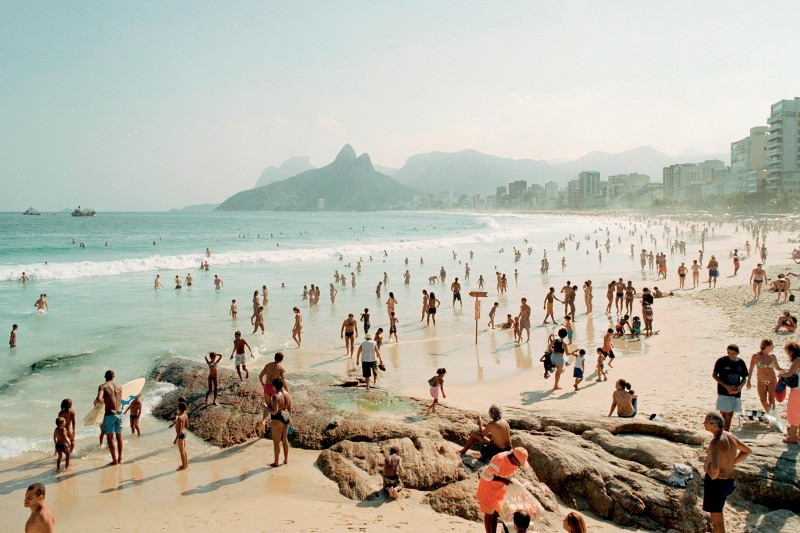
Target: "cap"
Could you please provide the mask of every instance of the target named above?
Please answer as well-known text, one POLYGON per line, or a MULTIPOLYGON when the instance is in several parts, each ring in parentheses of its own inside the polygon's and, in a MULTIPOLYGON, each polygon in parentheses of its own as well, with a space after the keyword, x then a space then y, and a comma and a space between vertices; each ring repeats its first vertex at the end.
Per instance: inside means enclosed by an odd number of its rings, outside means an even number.
POLYGON ((512 450, 512 452, 515 456, 521 465, 524 465, 527 461, 528 456, 528 452, 525 448, 521 447, 517 447, 512 450))

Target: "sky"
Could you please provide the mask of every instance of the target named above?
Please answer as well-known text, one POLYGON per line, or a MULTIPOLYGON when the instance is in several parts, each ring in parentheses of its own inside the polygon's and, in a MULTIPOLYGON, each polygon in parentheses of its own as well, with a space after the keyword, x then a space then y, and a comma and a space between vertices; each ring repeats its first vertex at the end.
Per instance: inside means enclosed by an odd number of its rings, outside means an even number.
POLYGON ((254 184, 261 171, 292 156, 309 155, 315 167, 329 163, 346 142, 379 164, 400 168, 413 153, 474 149, 505 157, 542 159, 575 158, 594 150, 617 152, 647 144, 673 156, 689 149, 712 153, 727 152, 732 141, 745 137, 752 126, 765 125, 771 103, 799 95, 800 75, 795 1, 712 1, 417 1, 223 2, 199 1, 141 2, 1 0, 0 9, 0 173, 1 211, 56 210, 83 205, 102 211, 150 211, 221 200, 254 184))

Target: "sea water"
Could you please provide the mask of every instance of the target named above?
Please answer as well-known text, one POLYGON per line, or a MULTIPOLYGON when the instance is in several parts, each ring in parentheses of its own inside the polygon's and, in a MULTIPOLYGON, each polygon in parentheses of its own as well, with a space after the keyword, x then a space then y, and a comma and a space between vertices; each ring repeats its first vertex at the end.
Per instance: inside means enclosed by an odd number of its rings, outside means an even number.
MULTIPOLYGON (((372 332, 383 326, 385 342, 389 341, 386 302, 390 290, 396 295, 400 344, 384 347, 386 385, 400 386, 419 381, 422 396, 426 379, 440 366, 447 366, 449 384, 499 379, 521 370, 539 374, 538 360, 550 330, 536 328, 524 352, 514 346, 510 334, 484 332, 492 302, 501 302, 495 322, 502 322, 506 314, 518 315, 520 297, 526 296, 533 310, 532 325, 542 322, 542 301, 549 285, 559 289, 567 279, 581 287, 585 279, 593 279, 596 312, 604 310, 606 282, 619 276, 636 281, 653 278, 640 272, 638 250, 655 248, 613 226, 622 219, 569 216, 409 212, 311 213, 101 213, 94 217, 73 217, 66 213, 26 216, 0 213, 0 325, 7 335, 13 323, 19 324, 17 348, 5 348, 0 377, 0 460, 32 450, 50 450, 55 418, 62 398, 72 397, 80 421, 90 408, 106 369, 114 369, 120 384, 146 375, 158 362, 181 356, 203 362, 203 355, 211 350, 224 354, 223 366, 233 366, 229 359, 234 332, 240 329, 258 357, 249 364, 252 380, 278 350, 285 352, 288 371, 301 368, 337 373, 358 372, 344 354, 339 328, 349 312, 358 319, 364 308, 370 308, 372 332), (475 289, 482 273, 490 296, 482 302, 481 335, 492 335, 489 351, 469 357, 452 357, 460 348, 474 344, 475 319, 469 291, 475 289), (251 334, 252 295, 266 284, 270 300, 264 311, 266 334, 251 334), (421 325, 421 289, 433 290, 441 301, 436 328, 421 325), (296 349, 291 337, 294 305, 301 308, 304 324, 303 349, 296 349), (315 309, 302 299, 303 285, 321 285, 321 300, 315 309), (462 283, 463 309, 451 305, 450 283, 458 276, 462 283), (347 288, 337 284, 338 296, 332 306, 328 292, 336 270, 347 275, 347 288), (509 293, 500 297, 496 292, 495 271, 508 275, 509 293), (188 272, 194 277, 194 286, 174 290, 175 275, 185 279, 188 272), (51 310, 39 314, 32 304, 45 292, 51 310), (613 230, 611 254, 602 249, 607 226, 613 230), (447 272, 446 283, 428 284, 443 265, 447 272), (550 274, 543 276, 538 271, 544 252, 550 262, 550 274), (239 318, 234 322, 228 315, 232 298, 238 302, 239 318), (376 286, 387 272, 390 281, 378 300, 376 286), (556 242, 574 233, 564 252, 556 252, 556 242), (164 289, 154 290, 154 278, 159 273, 164 289), (214 289, 214 274, 225 282, 221 290, 214 289), (600 264, 594 240, 599 240, 604 258, 600 264), (32 278, 26 286, 18 279, 24 271, 32 278), (522 249, 522 259, 516 263, 512 248, 522 249), (212 269, 203 272, 198 266, 206 258, 212 269), (471 280, 464 280, 465 263, 471 266, 471 280), (409 269, 412 283, 405 287, 403 273, 409 269), (356 272, 357 287, 351 287, 350 272, 356 272), (630 258, 630 243, 635 243, 636 255, 630 258), (514 283, 514 268, 519 270, 519 284, 514 283), (355 270, 361 258, 362 272, 355 270)), ((149 407, 169 386, 147 384, 144 397, 149 407)), ((604 323, 587 334, 597 341, 608 325, 604 323)), ((96 428, 81 428, 78 436, 96 435, 96 428)), ((579 313, 584 309, 581 292, 576 301, 579 313)), ((666 250, 660 238, 657 250, 666 250)))

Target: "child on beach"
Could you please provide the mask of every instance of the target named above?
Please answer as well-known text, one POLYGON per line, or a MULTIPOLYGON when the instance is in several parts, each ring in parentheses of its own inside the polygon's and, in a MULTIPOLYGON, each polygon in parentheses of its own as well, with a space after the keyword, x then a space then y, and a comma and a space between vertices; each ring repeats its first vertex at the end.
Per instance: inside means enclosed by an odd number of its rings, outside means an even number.
POLYGON ((615 357, 613 350, 613 345, 611 341, 614 331, 612 328, 609 328, 605 336, 604 337, 602 350, 604 355, 610 359, 609 364, 609 368, 613 368, 612 363, 615 357))
POLYGON ((374 340, 376 344, 376 345, 380 350, 381 344, 382 346, 383 340, 382 335, 384 331, 383 328, 378 328, 375 335, 374 340))
POLYGON ((521 331, 520 326, 519 317, 515 317, 513 320, 513 324, 514 342, 521 342, 521 331))
POLYGON ((360 317, 360 321, 363 322, 363 326, 364 334, 365 335, 369 332, 370 326, 370 318, 369 309, 365 308, 363 313, 362 313, 360 317))
POLYGON ((397 325, 400 321, 396 318, 394 310, 390 314, 390 320, 389 339, 390 342, 393 334, 396 342, 399 342, 397 335, 397 325))
POLYGON ((57 472, 60 471, 61 466, 62 456, 65 456, 65 471, 69 470, 69 466, 71 451, 71 444, 66 427, 66 421, 64 418, 59 416, 56 420, 56 428, 54 432, 53 438, 55 446, 55 451, 57 455, 57 472))
POLYGON ((124 414, 130 412, 130 425, 132 434, 136 434, 141 437, 141 431, 139 425, 139 421, 142 409, 141 393, 134 398, 126 409, 124 414))
POLYGON ((58 417, 64 418, 68 437, 70 441, 70 452, 74 451, 76 426, 76 413, 72 406, 73 402, 71 398, 67 398, 62 400, 58 417))
POLYGON ((575 364, 573 370, 573 376, 575 379, 574 388, 577 392, 579 383, 583 381, 584 377, 585 363, 585 355, 586 353, 584 349, 580 349, 576 358, 575 359, 575 364))
POLYGON ((442 398, 447 398, 443 388, 443 384, 446 373, 446 368, 439 368, 434 376, 428 380, 428 384, 430 387, 430 393, 433 399, 433 401, 427 412, 429 414, 435 411, 436 405, 438 404, 439 394, 441 391, 442 398))
POLYGON ((253 358, 252 349, 246 341, 242 337, 240 331, 236 331, 231 354, 230 359, 234 359, 234 354, 236 355, 235 366, 241 383, 243 381, 241 371, 245 371, 245 379, 249 379, 249 372, 246 365, 245 346, 250 352, 250 357, 253 358))
POLYGON ((653 310, 651 304, 645 303, 643 307, 645 330, 646 337, 652 336, 653 332, 652 328, 653 314, 653 310))
POLYGON ((188 469, 188 456, 186 450, 186 436, 188 425, 188 417, 186 413, 187 405, 185 402, 178 402, 178 415, 175 420, 174 425, 176 432, 176 436, 173 442, 173 445, 177 444, 181 460, 181 466, 176 469, 178 470, 184 470, 188 469))
POLYGON ((495 302, 492 308, 489 312, 489 321, 487 325, 489 327, 492 329, 495 327, 494 322, 496 312, 499 307, 499 303, 495 302))
POLYGON ((230 308, 229 313, 232 319, 232 320, 236 320, 238 315, 238 307, 235 299, 233 299, 230 308))
POLYGON ((18 325, 13 323, 12 328, 10 335, 10 339, 9 342, 10 348, 16 348, 16 344, 18 325))
POLYGON ((597 350, 597 362, 596 369, 598 377, 596 381, 598 382, 603 381, 607 381, 607 377, 604 368, 604 363, 606 355, 603 351, 603 349, 598 347, 597 350))
POLYGON ((502 323, 498 326, 501 329, 510 329, 514 326, 514 321, 511 314, 507 314, 507 318, 506 322, 502 323))
POLYGON ((641 320, 639 316, 634 316, 632 323, 632 332, 634 336, 634 337, 638 338, 641 332, 641 329, 642 325, 641 320))
POLYGON ((205 400, 206 406, 208 403, 208 397, 213 390, 214 396, 213 401, 213 405, 217 405, 218 383, 218 374, 217 367, 222 358, 222 355, 214 352, 209 352, 205 357, 205 361, 209 369, 208 379, 207 377, 208 386, 205 400))

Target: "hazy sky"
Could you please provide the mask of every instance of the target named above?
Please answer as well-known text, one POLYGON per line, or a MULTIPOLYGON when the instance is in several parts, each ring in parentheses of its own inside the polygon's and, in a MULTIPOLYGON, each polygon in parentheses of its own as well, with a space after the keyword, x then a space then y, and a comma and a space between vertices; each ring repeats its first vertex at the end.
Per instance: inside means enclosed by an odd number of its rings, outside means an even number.
POLYGON ((764 124, 772 102, 799 95, 800 73, 795 1, 608 1, 448 2, 442 1, 202 2, 0 1, 0 177, 0 210, 59 209, 80 204, 103 210, 153 210, 219 200, 253 185, 261 170, 294 155, 310 155, 313 165, 328 164, 346 141, 384 166, 399 166, 413 153, 474 148, 501 156, 539 159, 574 158, 592 150, 619 151, 647 144, 672 155, 690 148, 710 152, 727 152, 731 141, 744 137, 751 126, 764 124))

